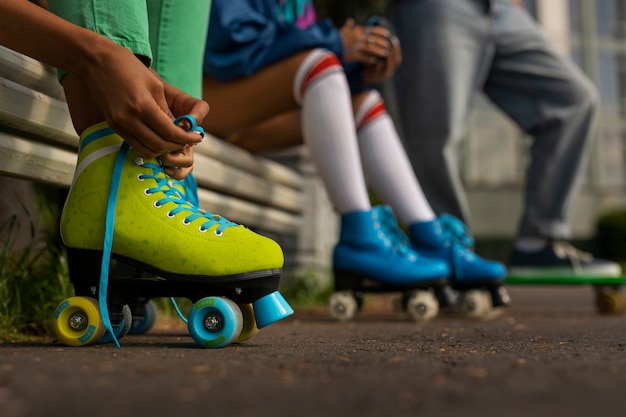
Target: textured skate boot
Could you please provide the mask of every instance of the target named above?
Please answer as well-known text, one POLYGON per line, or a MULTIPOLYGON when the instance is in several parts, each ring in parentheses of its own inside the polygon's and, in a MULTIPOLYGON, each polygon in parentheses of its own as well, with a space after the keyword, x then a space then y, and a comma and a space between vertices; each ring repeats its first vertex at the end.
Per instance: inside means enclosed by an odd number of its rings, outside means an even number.
POLYGON ((333 260, 336 287, 354 288, 357 282, 365 280, 371 280, 386 285, 398 287, 409 287, 417 285, 442 282, 449 275, 449 269, 443 261, 418 255, 411 247, 406 237, 398 227, 392 212, 387 206, 379 206, 370 210, 349 213, 341 216, 341 228, 339 241, 334 249, 333 260))
POLYGON ((506 272, 504 265, 500 262, 484 260, 477 255, 470 249, 473 244, 473 239, 468 236, 466 226, 458 219, 449 215, 442 215, 432 221, 414 223, 409 228, 409 238, 414 249, 421 254, 430 257, 445 260, 450 268, 450 283, 454 289, 465 290, 473 288, 486 288, 492 296, 494 306, 507 305, 509 300, 502 286, 506 272))
POLYGON ((340 321, 349 321, 356 317, 363 303, 363 293, 401 292, 402 296, 399 304, 400 310, 416 321, 425 321, 437 316, 440 304, 439 298, 446 286, 449 269, 446 263, 437 259, 431 259, 418 255, 411 247, 407 237, 399 228, 391 209, 386 206, 379 206, 369 210, 350 213, 342 215, 340 238, 334 250, 333 262, 334 266, 335 292, 329 299, 328 306, 330 315, 340 321))
MULTIPOLYGON (((243 316, 254 314, 259 329, 294 312, 277 291, 283 260, 282 250, 277 243, 223 217, 209 213, 188 202, 173 186, 158 160, 143 159, 103 122, 86 130, 81 136, 76 172, 61 218, 61 230, 63 241, 67 248, 71 279, 77 296, 98 295, 102 318, 108 331, 106 303, 112 313, 111 322, 121 309, 113 308, 139 297, 185 297, 197 302, 189 315, 189 331, 198 343, 208 346, 222 346, 235 340, 242 328, 243 316), (236 306, 250 303, 255 307, 253 313, 236 306), (108 193, 117 197, 112 205, 108 193), (109 254, 112 261, 109 275, 109 254), (116 183, 115 176, 115 171, 120 177, 116 183)), ((80 328, 92 307, 81 305, 73 309, 68 306, 59 306, 54 318, 69 316, 67 324, 61 319, 57 335, 68 344, 88 344, 99 339, 91 333, 101 332, 96 322, 91 330, 80 328), (70 316, 74 310, 81 310, 84 317, 77 321, 70 316)))

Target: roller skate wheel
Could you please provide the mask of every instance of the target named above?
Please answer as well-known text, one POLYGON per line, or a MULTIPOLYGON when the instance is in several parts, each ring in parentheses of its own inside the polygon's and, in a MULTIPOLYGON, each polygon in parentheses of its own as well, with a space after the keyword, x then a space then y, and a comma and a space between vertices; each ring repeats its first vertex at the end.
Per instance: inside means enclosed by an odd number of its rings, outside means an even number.
POLYGON ((626 311, 626 298, 622 294, 615 290, 602 290, 604 291, 599 291, 596 297, 596 307, 598 312, 602 314, 620 314, 626 311))
POLYGON ((156 304, 153 300, 149 300, 145 305, 145 311, 143 317, 140 319, 136 317, 133 317, 132 323, 131 327, 129 331, 130 334, 142 334, 147 332, 155 325, 158 315, 158 310, 156 304))
POLYGON ((93 344, 100 339, 104 335, 106 331, 100 315, 98 301, 90 297, 71 297, 61 302, 55 311, 53 318, 53 328, 56 336, 60 341, 69 346, 81 346, 93 344))
POLYGON ((233 343, 240 343, 245 341, 256 335, 259 331, 256 322, 255 318, 254 311, 252 304, 238 304, 239 309, 241 310, 243 321, 243 326, 241 332, 239 336, 233 343))
POLYGON ((429 291, 415 291, 408 296, 404 307, 407 314, 412 320, 420 322, 429 320, 437 316, 439 312, 439 304, 434 294, 429 291))
POLYGON ((188 317, 188 329, 193 339, 200 345, 204 347, 216 348, 225 346, 235 341, 240 335, 243 328, 243 315, 238 305, 232 300, 222 297, 207 297, 200 300, 195 304, 192 307, 188 317))
MULTIPOLYGON (((123 318, 121 323, 113 328, 115 335, 118 340, 122 338, 128 334, 132 326, 132 313, 130 308, 128 305, 124 305, 122 309, 123 314, 123 318)), ((113 338, 108 331, 96 342, 99 344, 104 344, 113 342, 113 338)))
POLYGON ((346 291, 334 293, 329 300, 328 305, 330 316, 337 320, 344 322, 352 320, 357 316, 358 310, 358 304, 357 299, 349 292, 346 291))
POLYGON ((493 311, 493 307, 491 297, 489 293, 485 291, 476 290, 472 290, 464 293, 461 297, 459 304, 459 309, 461 313, 470 318, 483 319, 491 318, 490 317, 493 311))

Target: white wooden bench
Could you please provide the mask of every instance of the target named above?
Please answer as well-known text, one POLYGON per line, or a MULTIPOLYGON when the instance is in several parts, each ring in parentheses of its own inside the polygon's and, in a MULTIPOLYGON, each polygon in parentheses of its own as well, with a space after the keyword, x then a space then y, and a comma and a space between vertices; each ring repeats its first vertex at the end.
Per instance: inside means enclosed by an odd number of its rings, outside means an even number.
MULTIPOLYGON (((331 234, 333 220, 325 216, 333 211, 319 194, 319 181, 313 173, 303 175, 296 170, 264 157, 259 157, 207 135, 208 139, 196 147, 194 171, 202 207, 277 238, 285 250, 287 263, 298 268, 305 267, 304 262, 317 269, 327 267, 329 251, 328 239, 317 240, 322 229, 318 223, 330 220, 331 234), (328 207, 321 213, 317 212, 320 202, 328 207)), ((65 188, 70 186, 75 166, 78 138, 71 123, 63 92, 51 67, 0 46, 0 174, 65 188)))

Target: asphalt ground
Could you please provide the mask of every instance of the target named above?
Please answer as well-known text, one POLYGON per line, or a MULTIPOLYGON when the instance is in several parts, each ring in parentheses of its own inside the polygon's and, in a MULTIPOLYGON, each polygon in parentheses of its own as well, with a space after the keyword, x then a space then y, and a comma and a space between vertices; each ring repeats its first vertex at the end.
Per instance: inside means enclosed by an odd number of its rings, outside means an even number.
POLYGON ((266 328, 245 343, 212 350, 198 347, 178 321, 161 319, 149 334, 123 337, 121 349, 109 344, 72 349, 52 340, 0 344, 0 417, 186 416, 191 415, 270 417, 295 416, 386 416, 626 416, 626 316, 602 316, 595 312, 590 288, 557 288, 515 287, 510 289, 514 305, 496 320, 478 321, 456 316, 441 316, 427 323, 416 323, 397 316, 388 297, 371 298, 355 322, 339 323, 331 320, 324 309, 298 309, 294 316, 266 328))

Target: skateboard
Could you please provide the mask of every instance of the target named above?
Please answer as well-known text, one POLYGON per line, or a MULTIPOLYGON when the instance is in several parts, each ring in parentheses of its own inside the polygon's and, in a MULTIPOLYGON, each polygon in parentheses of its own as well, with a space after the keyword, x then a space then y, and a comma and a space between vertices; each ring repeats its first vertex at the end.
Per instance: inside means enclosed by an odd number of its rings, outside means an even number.
POLYGON ((588 285, 593 288, 595 295, 595 307, 598 313, 603 314, 623 314, 626 310, 626 296, 620 292, 620 287, 626 283, 626 276, 611 277, 601 276, 593 276, 573 275, 549 277, 527 276, 511 275, 506 278, 505 285, 535 285, 558 286, 571 286, 588 285))

